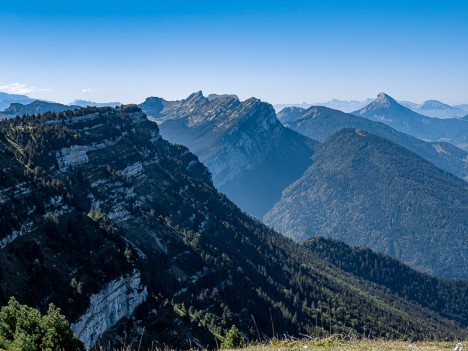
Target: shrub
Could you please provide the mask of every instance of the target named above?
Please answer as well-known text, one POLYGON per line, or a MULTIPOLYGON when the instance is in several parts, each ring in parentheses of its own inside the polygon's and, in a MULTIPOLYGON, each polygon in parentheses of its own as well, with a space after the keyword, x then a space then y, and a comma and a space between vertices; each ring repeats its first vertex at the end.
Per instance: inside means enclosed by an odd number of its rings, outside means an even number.
POLYGON ((242 335, 235 325, 233 325, 226 335, 224 340, 221 345, 221 349, 226 349, 239 348, 243 346, 243 339, 242 335))
POLYGON ((82 342, 75 337, 68 322, 63 315, 59 314, 61 310, 50 304, 47 315, 42 316, 38 310, 18 303, 15 298, 11 297, 8 304, 0 309, 0 350, 17 351, 51 351, 68 350, 72 351, 85 349, 82 342))

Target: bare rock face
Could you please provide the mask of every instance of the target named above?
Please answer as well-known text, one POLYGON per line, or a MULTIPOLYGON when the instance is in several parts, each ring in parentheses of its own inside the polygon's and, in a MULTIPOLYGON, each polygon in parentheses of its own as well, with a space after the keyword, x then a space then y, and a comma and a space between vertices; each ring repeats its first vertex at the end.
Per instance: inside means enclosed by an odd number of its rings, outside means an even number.
POLYGON ((64 148, 57 152, 56 151, 57 163, 58 161, 60 171, 65 171, 71 166, 75 166, 83 164, 88 162, 88 158, 87 154, 88 146, 81 146, 75 145, 68 148, 64 148))
POLYGON ((141 286, 141 277, 140 272, 134 271, 132 275, 119 278, 108 283, 98 293, 94 294, 90 297, 90 304, 86 312, 71 326, 76 335, 85 345, 88 348, 94 345, 102 334, 111 328, 124 317, 131 316, 137 307, 146 301, 148 293, 147 288, 141 286))

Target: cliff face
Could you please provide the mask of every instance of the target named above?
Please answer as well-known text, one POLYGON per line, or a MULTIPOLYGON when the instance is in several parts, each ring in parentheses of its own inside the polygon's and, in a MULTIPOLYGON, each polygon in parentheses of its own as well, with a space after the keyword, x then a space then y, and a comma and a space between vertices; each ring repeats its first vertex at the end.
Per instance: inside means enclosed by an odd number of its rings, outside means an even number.
POLYGON ((410 337, 421 337, 427 334, 457 336, 464 330, 455 322, 441 317, 435 312, 398 298, 372 285, 345 274, 243 213, 213 186, 209 171, 185 146, 173 145, 161 138, 157 125, 149 120, 135 105, 113 108, 91 108, 0 122, 0 241, 0 302, 5 303, 9 296, 17 295, 19 302, 44 309, 52 302, 60 307, 82 339, 89 345, 97 340, 116 348, 122 347, 127 334, 126 345, 138 343, 143 333, 142 344, 183 348, 212 345, 216 337, 224 334, 235 323, 248 338, 255 338, 257 333, 252 327, 252 314, 262 335, 271 335, 271 315, 275 321, 275 332, 295 335, 306 332, 323 333, 331 328, 335 332, 362 332, 400 337, 410 330, 410 337), (344 305, 349 315, 335 312, 344 305))
POLYGON ((106 284, 98 293, 94 294, 90 297, 90 305, 84 314, 80 316, 79 320, 72 324, 72 328, 78 338, 83 341, 85 347, 89 348, 95 344, 100 336, 115 325, 123 318, 132 315, 137 307, 147 300, 148 294, 146 286, 141 287, 141 277, 140 272, 134 271, 132 275, 121 277, 106 284))
POLYGON ((162 135, 172 142, 184 145, 197 155, 213 174, 214 185, 248 213, 260 217, 278 200, 281 192, 285 187, 300 177, 305 170, 311 163, 311 158, 318 143, 286 128, 277 120, 272 106, 257 99, 252 98, 242 102, 235 96, 221 96, 214 99, 207 99, 199 91, 184 100, 171 102, 156 98, 149 98, 140 106, 158 122, 162 135))

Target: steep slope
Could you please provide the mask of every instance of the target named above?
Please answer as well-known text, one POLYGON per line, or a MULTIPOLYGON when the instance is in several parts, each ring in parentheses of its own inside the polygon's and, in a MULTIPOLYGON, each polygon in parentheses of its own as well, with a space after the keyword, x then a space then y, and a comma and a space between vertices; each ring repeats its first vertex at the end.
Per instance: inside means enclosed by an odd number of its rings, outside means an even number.
POLYGON ((468 181, 468 153, 448 143, 440 142, 438 143, 434 142, 430 143, 398 131, 382 123, 371 121, 367 119, 324 107, 312 107, 306 110, 293 109, 289 108, 284 110, 277 114, 280 121, 286 126, 306 136, 318 141, 323 142, 334 133, 344 128, 357 128, 385 138, 402 146, 431 162, 438 167, 463 179, 468 181))
POLYGON ((352 113, 375 121, 382 122, 400 131, 428 141, 447 141, 458 147, 468 151, 468 122, 457 118, 445 119, 433 118, 421 115, 399 104, 393 98, 381 92, 374 101, 365 107, 352 113))
POLYGON ((13 103, 18 103, 27 104, 33 102, 34 100, 25 95, 11 94, 0 92, 0 111, 1 111, 7 108, 13 103))
POLYGON ((435 337, 466 338, 466 327, 442 317, 435 312, 342 272, 243 213, 213 187, 207 169, 184 147, 171 144, 161 138, 157 127, 135 105, 116 108, 90 108, 0 122, 2 224, 0 258, 1 303, 15 294, 20 301, 44 309, 49 302, 55 302, 73 323, 73 328, 88 347, 99 339, 101 344, 115 348, 138 343, 143 334, 142 347, 167 345, 179 348, 211 346, 235 323, 248 338, 256 338, 258 333, 272 336, 271 317, 276 335, 305 333, 319 336, 327 331, 393 337, 422 338, 429 334, 435 337))
POLYGON ((264 218, 265 222, 280 232, 296 240, 306 239, 312 236, 325 236, 342 240, 349 244, 366 246, 399 259, 416 269, 442 277, 468 278, 466 247, 468 240, 468 187, 467 183, 439 169, 410 151, 387 140, 356 129, 344 129, 328 139, 314 156, 314 163, 299 180, 287 188, 282 194, 282 198, 264 218))
POLYGON ((365 247, 352 247, 341 241, 322 237, 314 237, 301 243, 316 255, 337 267, 356 276, 384 287, 404 298, 437 311, 442 315, 456 320, 468 326, 468 306, 465 299, 460 300, 456 296, 468 296, 468 285, 466 280, 440 280, 412 269, 408 266, 389 256, 377 253, 365 247))
POLYGON ((2 112, 4 115, 15 116, 19 115, 20 116, 25 115, 42 114, 46 112, 61 112, 75 109, 80 108, 80 106, 66 105, 55 103, 37 100, 25 105, 20 103, 13 103, 6 109, 2 112))
POLYGON ((245 211, 260 218, 266 213, 279 198, 282 190, 294 181, 298 179, 311 163, 310 159, 318 143, 282 126, 276 118, 273 107, 254 98, 242 102, 232 96, 221 96, 212 100, 205 98, 200 91, 181 101, 170 102, 157 98, 148 98, 140 107, 158 122, 162 135, 170 141, 186 146, 199 157, 212 173, 215 186, 224 193, 245 211))

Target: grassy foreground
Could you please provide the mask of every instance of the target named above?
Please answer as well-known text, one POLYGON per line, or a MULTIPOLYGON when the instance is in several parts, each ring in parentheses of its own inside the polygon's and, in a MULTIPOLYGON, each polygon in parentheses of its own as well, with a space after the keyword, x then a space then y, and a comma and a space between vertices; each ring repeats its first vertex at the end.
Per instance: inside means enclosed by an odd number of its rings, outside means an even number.
MULTIPOLYGON (((376 340, 339 341, 331 339, 323 339, 325 340, 303 341, 291 341, 273 342, 267 345, 261 345, 245 347, 240 351, 285 351, 290 350, 315 351, 351 351, 355 350, 364 351, 423 351, 448 350, 454 350, 457 344, 456 342, 416 342, 398 341, 376 340)), ((463 342, 462 345, 467 349, 468 342, 463 342)))
MULTIPOLYGON (((344 341, 328 338, 330 339, 312 340, 276 341, 271 341, 267 344, 250 345, 242 348, 230 349, 221 349, 220 351, 291 351, 297 350, 306 351, 419 351, 454 350, 459 342, 450 342, 430 341, 418 342, 400 341, 378 340, 366 340, 344 341)), ((468 341, 461 342, 462 349, 460 347, 455 351, 467 351, 468 341)), ((122 348, 114 351, 136 351, 129 348, 122 348)), ((153 347, 150 351, 163 351, 153 347)), ((165 351, 177 351, 173 349, 164 349, 165 351)), ((147 351, 142 348, 137 350, 139 351, 147 351)))

